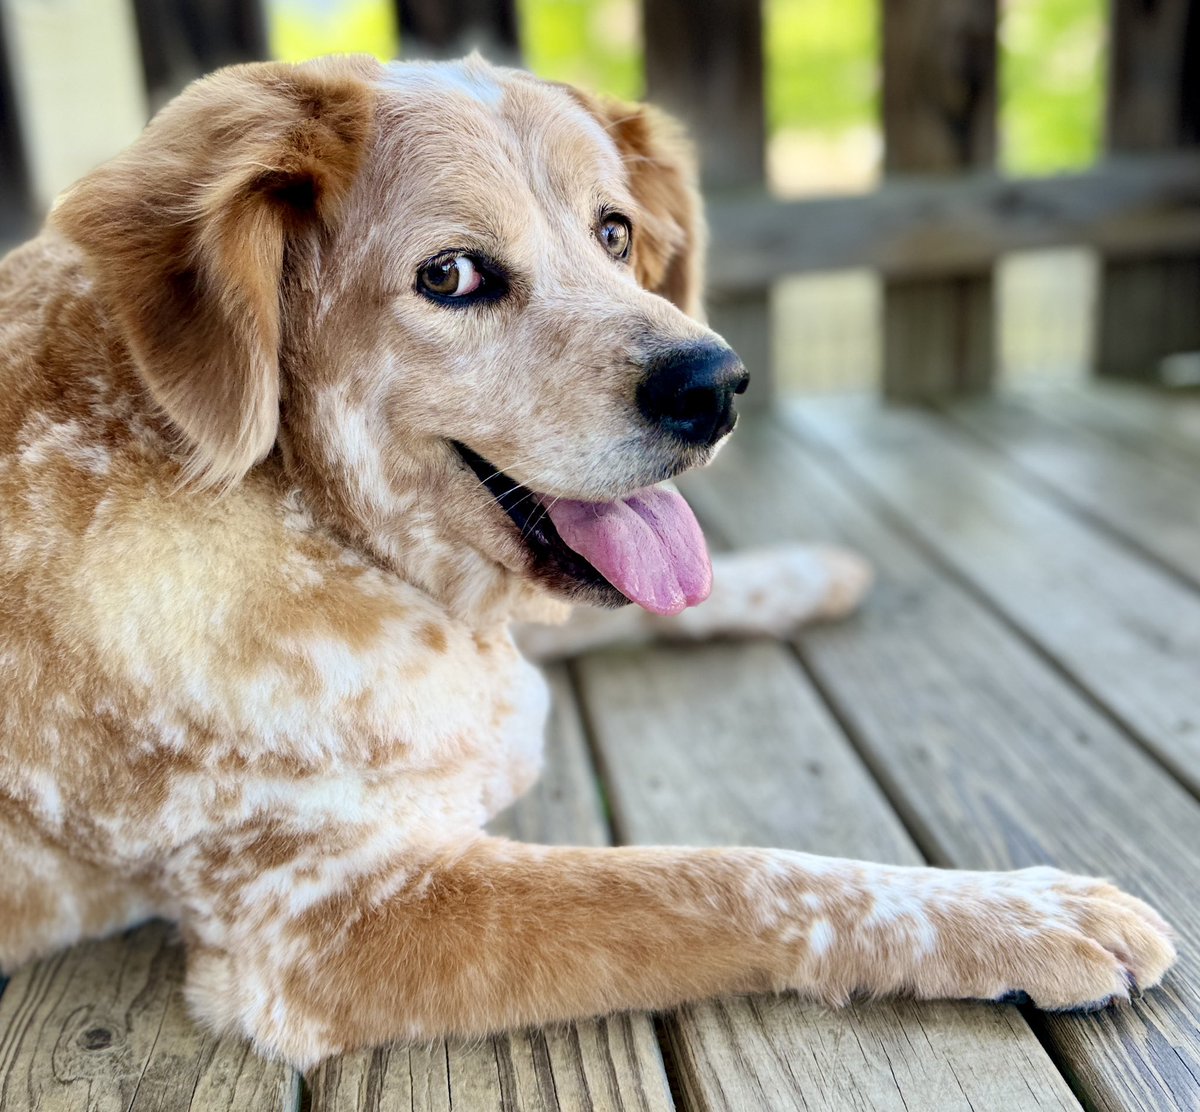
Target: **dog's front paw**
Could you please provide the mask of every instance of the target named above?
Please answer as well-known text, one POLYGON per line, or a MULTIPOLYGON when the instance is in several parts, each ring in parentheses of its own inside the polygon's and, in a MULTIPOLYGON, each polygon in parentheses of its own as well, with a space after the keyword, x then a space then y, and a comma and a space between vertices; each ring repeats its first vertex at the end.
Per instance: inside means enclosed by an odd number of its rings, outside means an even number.
POLYGON ((1010 873, 985 900, 985 909, 967 926, 954 951, 968 968, 964 979, 975 990, 962 994, 1001 999, 1023 994, 1043 1010, 1092 1010, 1129 998, 1131 992, 1156 986, 1177 958, 1170 927, 1149 905, 1103 880, 1072 875, 1054 869, 1036 868, 1010 873))

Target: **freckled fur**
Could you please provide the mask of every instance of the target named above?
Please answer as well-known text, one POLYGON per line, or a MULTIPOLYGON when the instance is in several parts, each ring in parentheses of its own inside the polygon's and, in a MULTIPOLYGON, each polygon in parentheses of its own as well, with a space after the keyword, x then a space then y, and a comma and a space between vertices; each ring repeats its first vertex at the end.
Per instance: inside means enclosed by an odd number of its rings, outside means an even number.
MULTIPOLYGON (((1022 988, 1044 1007, 1081 1007, 1157 983, 1174 956, 1167 928, 1149 907, 1101 882, 1047 870, 985 875, 892 868, 771 850, 580 849, 525 846, 483 836, 482 825, 537 775, 547 688, 514 646, 509 620, 561 618, 568 600, 545 589, 512 526, 446 443, 461 439, 525 484, 551 496, 608 499, 662 478, 679 453, 639 418, 631 397, 646 361, 668 346, 712 336, 699 321, 703 229, 684 141, 659 114, 601 101, 480 62, 381 67, 365 58, 231 68, 190 87, 129 150, 63 195, 42 235, 0 262, 0 856, 0 968, 158 914, 177 920, 188 948, 187 996, 199 1020, 300 1065, 386 1039, 467 1035, 633 1007, 660 1008, 711 994, 792 988, 835 1002, 861 991, 991 997, 1022 988), (419 264, 447 246, 493 253, 513 268, 512 297, 481 312, 451 312, 422 300, 412 286, 419 264), (631 266, 616 265, 597 245, 590 226, 601 203, 629 213, 635 228, 631 266)), ((710 604, 655 629, 681 636, 784 630, 803 619, 845 613, 865 591, 870 572, 848 553, 796 548, 727 562, 710 604)), ((559 635, 528 634, 540 654, 656 631, 629 610, 559 635)))

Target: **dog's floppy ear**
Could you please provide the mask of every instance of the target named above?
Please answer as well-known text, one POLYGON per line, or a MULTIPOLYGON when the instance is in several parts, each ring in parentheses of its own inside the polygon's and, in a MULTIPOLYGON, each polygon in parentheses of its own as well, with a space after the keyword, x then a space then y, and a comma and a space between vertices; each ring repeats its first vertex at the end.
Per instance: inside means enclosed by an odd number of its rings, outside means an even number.
POLYGON ((641 285, 667 298, 693 317, 702 317, 704 251, 706 240, 694 150, 680 123, 654 107, 594 96, 570 90, 598 120, 615 143, 623 159, 630 188, 642 212, 634 235, 632 260, 641 285))
POLYGON ((190 454, 188 477, 204 485, 228 486, 273 448, 279 424, 280 280, 288 238, 316 233, 330 222, 355 176, 370 134, 373 104, 367 59, 334 59, 297 66, 272 63, 231 67, 194 84, 165 108, 132 146, 65 193, 52 212, 51 223, 82 248, 99 295, 120 326, 148 390, 184 436, 190 454))

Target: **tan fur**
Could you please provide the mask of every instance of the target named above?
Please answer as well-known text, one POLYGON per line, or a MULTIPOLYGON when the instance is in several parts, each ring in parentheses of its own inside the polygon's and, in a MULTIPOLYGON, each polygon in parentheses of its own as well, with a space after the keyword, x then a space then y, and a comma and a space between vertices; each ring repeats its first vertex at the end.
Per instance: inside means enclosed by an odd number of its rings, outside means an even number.
MULTIPOLYGON (((457 439, 544 495, 609 500, 712 455, 673 448, 641 422, 631 398, 649 353, 713 336, 698 322, 702 234, 693 182, 675 130, 655 114, 602 103, 481 62, 386 67, 345 58, 306 66, 242 66, 199 82, 166 108, 131 149, 65 194, 44 233, 0 263, 0 851, 8 868, 0 899, 0 967, 159 914, 178 921, 189 948, 188 994, 199 1020, 304 1066, 342 1049, 393 1038, 464 1034, 731 992, 793 988, 838 1001, 857 991, 988 997, 1023 988, 1045 1007, 1086 1006, 1157 982, 1174 957, 1166 927, 1147 906, 1101 883, 1046 870, 991 875, 888 868, 769 850, 551 849, 485 838, 482 824, 529 786, 538 770, 547 689, 513 644, 508 621, 561 615, 568 600, 547 589, 514 527, 448 444, 457 439), (510 296, 476 311, 434 306, 414 290, 417 268, 448 246, 493 254, 512 269, 510 296), (629 267, 599 248, 591 225, 602 203, 630 215, 635 234, 629 267)), ((796 550, 742 561, 711 604, 675 622, 682 635, 777 627, 854 604, 867 573, 846 554, 796 550)))

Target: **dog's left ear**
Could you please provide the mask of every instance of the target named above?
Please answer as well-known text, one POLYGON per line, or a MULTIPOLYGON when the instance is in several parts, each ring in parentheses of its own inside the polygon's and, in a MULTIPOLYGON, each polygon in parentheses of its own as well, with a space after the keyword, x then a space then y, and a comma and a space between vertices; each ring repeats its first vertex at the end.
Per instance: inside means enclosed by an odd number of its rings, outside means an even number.
POLYGON ((571 88, 571 93, 591 112, 613 140, 624 161, 630 189, 642 212, 634 234, 632 261, 641 284, 673 302, 691 316, 701 320, 706 237, 694 150, 681 124, 655 107, 596 97, 571 88))
POLYGON ((288 244, 315 241, 331 226, 362 160, 373 121, 372 59, 338 58, 296 66, 274 63, 231 67, 193 84, 161 112, 131 147, 78 183, 62 197, 51 214, 50 223, 81 247, 98 295, 119 326, 146 387, 182 435, 189 454, 187 476, 204 485, 229 486, 272 449, 279 426, 281 311, 281 283, 288 244))

